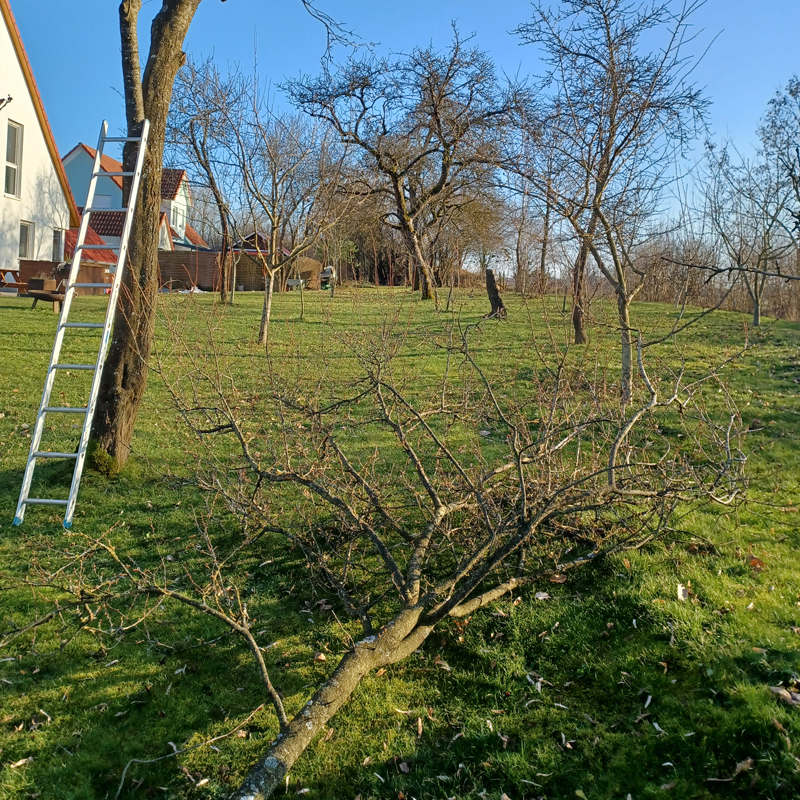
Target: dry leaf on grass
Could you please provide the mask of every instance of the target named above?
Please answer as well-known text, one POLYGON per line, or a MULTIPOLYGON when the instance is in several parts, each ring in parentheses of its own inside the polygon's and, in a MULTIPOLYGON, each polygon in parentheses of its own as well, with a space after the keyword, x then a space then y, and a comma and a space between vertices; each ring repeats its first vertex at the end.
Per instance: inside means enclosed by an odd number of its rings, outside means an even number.
POLYGON ((448 672, 451 672, 451 668, 441 657, 437 655, 434 660, 434 664, 440 668, 448 672))
POLYGON ((551 599, 551 596, 546 592, 536 592, 534 596, 536 601, 542 601, 551 599))
POLYGON ((800 693, 787 691, 784 687, 777 686, 769 688, 780 700, 792 706, 800 705, 800 693))
POLYGON ((689 596, 689 592, 688 588, 683 585, 679 583, 677 586, 677 596, 679 601, 683 601, 687 600, 689 596))
POLYGON ((401 762, 398 766, 399 766, 399 768, 402 773, 407 774, 410 772, 410 768, 408 764, 405 762, 401 762))
POLYGON ((734 777, 740 774, 741 772, 749 770, 755 767, 756 762, 752 758, 748 758, 738 763, 737 763, 735 772, 734 777))
POLYGON ((34 760, 32 756, 22 759, 9 765, 11 769, 14 769, 24 765, 25 764, 30 763, 34 760))
POLYGON ((550 582, 558 584, 562 584, 566 582, 567 578, 566 574, 555 574, 549 578, 550 582))
POLYGON ((313 661, 318 662, 324 662, 327 660, 325 655, 321 652, 315 652, 313 661))
POLYGON ((758 574, 762 572, 766 569, 766 566, 762 560, 754 556, 750 555, 747 558, 748 562, 754 573, 758 574))

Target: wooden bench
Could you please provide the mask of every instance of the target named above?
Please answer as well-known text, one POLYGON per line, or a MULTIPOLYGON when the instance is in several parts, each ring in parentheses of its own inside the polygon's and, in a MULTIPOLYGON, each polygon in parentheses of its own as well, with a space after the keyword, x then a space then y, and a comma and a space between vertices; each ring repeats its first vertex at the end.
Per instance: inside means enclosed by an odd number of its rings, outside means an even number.
POLYGON ((302 279, 288 279, 286 283, 287 288, 289 291, 300 288, 305 288, 305 281, 302 279))
POLYGON ((0 273, 0 289, 11 289, 16 290, 18 295, 25 294, 26 283, 19 280, 19 273, 10 272, 0 273))

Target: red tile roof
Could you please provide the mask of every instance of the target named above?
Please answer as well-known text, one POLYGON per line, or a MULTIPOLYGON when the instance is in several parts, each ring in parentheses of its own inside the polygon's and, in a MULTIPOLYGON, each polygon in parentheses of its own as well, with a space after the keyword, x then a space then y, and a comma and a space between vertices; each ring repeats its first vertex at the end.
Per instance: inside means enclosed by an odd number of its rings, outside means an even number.
POLYGON ((163 168, 162 172, 161 191, 161 195, 162 199, 176 199, 182 182, 186 175, 186 171, 184 170, 169 168, 163 168))
MULTIPOLYGON (((162 168, 161 199, 175 200, 182 182, 186 175, 186 170, 168 168, 162 168)), ((104 154, 101 157, 101 168, 107 172, 118 172, 125 171, 122 163, 104 154)), ((62 162, 79 148, 85 150, 93 160, 96 156, 96 150, 83 143, 79 143, 63 157, 62 162)), ((110 179, 122 190, 123 180, 120 176, 111 176, 110 179)))
POLYGON ((22 72, 25 79, 38 120, 44 136, 45 142, 68 206, 71 224, 76 226, 79 222, 79 216, 74 198, 60 158, 56 144, 32 70, 19 30, 10 7, 8 0, 0 0, 0 15, 4 19, 22 72))
POLYGON ((208 248, 208 246, 202 238, 190 225, 186 224, 185 229, 185 235, 181 236, 174 228, 170 227, 170 233, 174 242, 177 241, 181 243, 187 241, 196 247, 203 248, 208 248))
POLYGON ((187 223, 185 227, 185 238, 192 244, 197 247, 208 248, 208 245, 198 233, 187 223))
MULTIPOLYGON (((81 261, 115 265, 117 261, 117 253, 112 250, 92 250, 84 252, 81 261)), ((78 234, 78 227, 73 227, 66 232, 65 239, 65 257, 70 258, 74 255, 78 234)), ((104 240, 89 226, 85 239, 85 244, 97 245, 101 244, 105 244, 104 240)))
POLYGON ((91 227, 102 237, 106 237, 110 236, 117 237, 121 237, 124 221, 124 212, 112 211, 95 211, 91 213, 91 227))

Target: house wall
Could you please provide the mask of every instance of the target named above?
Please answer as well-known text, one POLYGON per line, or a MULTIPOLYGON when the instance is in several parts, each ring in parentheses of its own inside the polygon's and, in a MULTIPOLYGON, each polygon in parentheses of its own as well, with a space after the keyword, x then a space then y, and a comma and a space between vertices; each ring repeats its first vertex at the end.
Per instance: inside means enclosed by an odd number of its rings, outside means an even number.
POLYGON ((0 15, 0 96, 4 98, 11 94, 14 100, 0 109, 0 271, 17 270, 19 263, 19 242, 20 220, 34 223, 34 235, 30 258, 37 260, 51 260, 54 228, 65 230, 69 228, 69 205, 54 166, 6 24, 0 15), (23 125, 20 198, 5 195, 5 162, 8 120, 23 125))
MULTIPOLYGON (((65 158, 63 162, 69 183, 78 206, 83 208, 87 196, 94 160, 81 146, 65 158)), ((97 183, 94 207, 118 208, 122 207, 122 189, 110 178, 99 178, 97 183)))
POLYGON ((185 228, 191 205, 191 198, 189 193, 187 180, 182 181, 175 199, 162 201, 161 210, 167 213, 169 222, 171 226, 181 237, 185 237, 185 228), (175 212, 176 208, 179 212, 176 221, 175 212))

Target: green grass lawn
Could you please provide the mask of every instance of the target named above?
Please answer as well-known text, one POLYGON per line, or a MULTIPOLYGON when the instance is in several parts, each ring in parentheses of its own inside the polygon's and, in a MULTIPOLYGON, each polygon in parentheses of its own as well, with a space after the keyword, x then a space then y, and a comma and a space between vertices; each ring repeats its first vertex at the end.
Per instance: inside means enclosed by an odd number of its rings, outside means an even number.
MULTIPOLYGON (((800 710, 781 702, 768 687, 800 680, 800 325, 772 321, 750 332, 746 315, 718 312, 646 356, 654 373, 685 358, 688 372, 700 373, 750 343, 752 347, 723 374, 748 426, 748 500, 739 507, 681 514, 674 534, 646 548, 571 574, 567 583, 536 586, 473 615, 468 624, 446 623, 412 658, 368 678, 290 773, 286 793, 316 799, 527 798, 792 798, 800 796, 800 710), (689 601, 678 601, 677 584, 692 587, 689 601), (749 566, 749 554, 763 561, 763 572, 749 566), (536 602, 534 592, 546 591, 551 599, 536 602)), ((39 627, 0 649, 0 798, 114 798, 130 759, 151 760, 230 732, 266 700, 249 652, 221 624, 166 602, 137 627, 122 634, 73 634, 67 619, 39 627)), ((46 306, 31 311, 27 300, 0 297, 0 636, 27 625, 65 594, 31 584, 36 564, 57 564, 83 545, 81 537, 108 534, 117 549, 145 563, 165 562, 177 575, 203 560, 199 520, 208 515, 210 500, 192 484, 197 444, 176 413, 164 384, 181 373, 165 329, 169 325, 197 353, 213 342, 233 383, 252 390, 268 376, 265 354, 254 342, 262 298, 241 294, 235 306, 218 314, 211 297, 162 297, 157 349, 162 356, 151 376, 129 463, 114 479, 85 472, 72 533, 62 530, 59 513, 31 506, 22 527, 11 526, 57 319, 46 306)), ((411 393, 428 394, 445 355, 430 343, 455 319, 476 324, 488 306, 482 294, 459 293, 454 313, 439 316, 404 290, 307 292, 302 322, 297 292, 275 296, 271 334, 272 373, 336 383, 356 375, 354 351, 390 319, 404 334, 401 356, 411 393)), ((333 668, 353 628, 325 614, 306 611, 317 599, 301 556, 270 538, 241 569, 271 673, 292 715, 333 668)), ((232 735, 168 759, 130 766, 119 797, 221 798, 236 785, 278 731, 268 705, 232 735)), ((533 375, 532 336, 566 343, 570 334, 557 299, 530 302, 508 295, 509 320, 484 322, 473 336, 474 357, 495 379, 524 387, 533 375)), ((612 308, 597 302, 590 346, 572 351, 572 359, 593 359, 596 379, 612 385, 618 377, 612 308)), ((676 313, 671 306, 639 305, 634 320, 653 337, 670 329, 676 313)), ((69 473, 56 464, 41 474, 40 491, 66 497, 69 473)), ((58 403, 83 403, 84 376, 69 375, 57 387, 58 403)), ((55 450, 75 439, 74 420, 53 421, 45 444, 55 450)), ((64 360, 91 358, 91 333, 71 344, 64 360)), ((222 513, 212 521, 222 542, 237 537, 231 518, 222 513)), ((84 298, 88 319, 102 315, 103 298, 84 298)))

